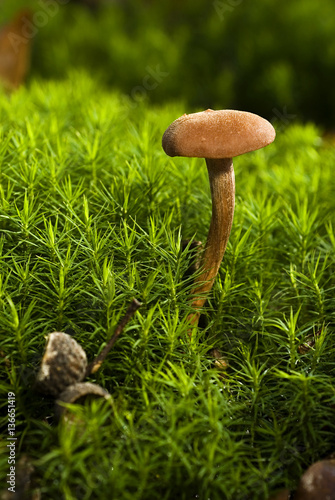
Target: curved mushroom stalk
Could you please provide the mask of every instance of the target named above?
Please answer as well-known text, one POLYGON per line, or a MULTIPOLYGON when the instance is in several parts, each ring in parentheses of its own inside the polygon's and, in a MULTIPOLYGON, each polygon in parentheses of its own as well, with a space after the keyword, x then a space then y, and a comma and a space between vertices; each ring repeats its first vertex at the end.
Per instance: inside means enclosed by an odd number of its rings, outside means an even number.
POLYGON ((202 274, 197 277, 191 293, 192 299, 192 307, 197 311, 190 314, 188 318, 191 325, 193 326, 197 325, 200 315, 201 309, 206 302, 207 296, 212 287, 217 274, 225 252, 232 227, 234 213, 235 197, 235 179, 232 158, 224 159, 206 159, 210 185, 212 201, 212 216, 208 235, 204 254, 200 265, 203 269, 202 274))
POLYGON ((203 272, 196 280, 192 293, 191 305, 196 310, 188 316, 191 326, 197 326, 201 309, 212 286, 226 248, 232 225, 234 209, 235 185, 232 158, 236 156, 262 148, 274 141, 275 131, 272 125, 266 120, 252 113, 233 110, 221 110, 215 111, 210 109, 205 111, 182 116, 176 120, 168 127, 163 136, 162 145, 165 152, 170 156, 180 156, 205 158, 207 163, 212 199, 212 217, 205 251, 202 261, 203 272))

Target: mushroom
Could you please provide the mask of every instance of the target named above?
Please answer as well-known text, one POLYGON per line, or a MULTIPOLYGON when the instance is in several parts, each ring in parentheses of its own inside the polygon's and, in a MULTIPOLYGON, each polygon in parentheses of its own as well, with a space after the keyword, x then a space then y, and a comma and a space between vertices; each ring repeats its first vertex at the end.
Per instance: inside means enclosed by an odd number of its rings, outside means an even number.
POLYGON ((253 113, 231 110, 220 110, 216 111, 209 109, 205 111, 191 114, 185 114, 176 120, 168 127, 163 136, 162 145, 166 154, 172 157, 179 156, 205 158, 208 171, 212 201, 212 216, 206 246, 201 262, 203 271, 196 279, 191 293, 192 297, 192 307, 195 311, 190 314, 188 318, 191 326, 197 326, 202 306, 206 301, 218 271, 228 242, 233 220, 235 197, 235 184, 232 158, 236 156, 262 148, 274 141, 275 131, 273 127, 268 121, 253 113))
POLYGON ((328 500, 335 500, 335 462, 334 458, 329 460, 324 460, 316 462, 308 468, 301 478, 298 487, 294 496, 294 500, 317 500, 321 499, 328 500))

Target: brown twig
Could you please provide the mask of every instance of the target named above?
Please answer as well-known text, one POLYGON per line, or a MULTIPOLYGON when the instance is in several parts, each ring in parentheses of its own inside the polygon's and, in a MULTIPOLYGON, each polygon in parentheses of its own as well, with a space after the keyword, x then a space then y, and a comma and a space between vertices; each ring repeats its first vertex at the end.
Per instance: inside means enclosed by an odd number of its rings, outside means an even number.
POLYGON ((119 336, 128 322, 129 322, 132 317, 142 304, 134 298, 127 310, 125 315, 117 326, 115 332, 113 336, 108 343, 101 352, 95 359, 93 362, 88 365, 86 372, 86 377, 96 372, 101 366, 103 362, 119 336))

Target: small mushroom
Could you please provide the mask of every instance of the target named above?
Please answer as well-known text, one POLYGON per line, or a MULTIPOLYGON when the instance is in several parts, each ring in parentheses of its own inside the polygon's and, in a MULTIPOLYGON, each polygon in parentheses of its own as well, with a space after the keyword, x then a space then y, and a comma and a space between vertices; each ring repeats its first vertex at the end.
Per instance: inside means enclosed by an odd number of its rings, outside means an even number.
POLYGON ((202 260, 203 273, 196 279, 192 293, 192 306, 195 311, 189 315, 189 322, 193 327, 198 324, 201 309, 206 301, 218 271, 226 248, 232 225, 233 220, 235 197, 235 184, 232 158, 236 156, 262 148, 274 141, 275 131, 272 125, 266 120, 252 113, 232 110, 220 110, 216 111, 210 110, 181 116, 168 127, 163 136, 162 143, 163 148, 167 155, 205 158, 208 171, 212 200, 212 217, 206 245, 202 260))
POLYGON ((67 387, 83 380, 85 376, 87 367, 87 359, 85 351, 82 348, 70 335, 60 332, 54 332, 48 335, 46 348, 37 377, 35 386, 38 391, 57 397, 67 387))
POLYGON ((56 401, 56 416, 59 418, 66 414, 66 408, 61 404, 64 403, 75 404, 73 403, 82 404, 89 399, 103 398, 106 400, 111 398, 111 395, 99 385, 87 382, 77 383, 66 388, 59 396, 56 401))
POLYGON ((294 500, 335 500, 335 460, 323 460, 315 463, 308 468, 301 478, 298 487, 294 496, 294 500))

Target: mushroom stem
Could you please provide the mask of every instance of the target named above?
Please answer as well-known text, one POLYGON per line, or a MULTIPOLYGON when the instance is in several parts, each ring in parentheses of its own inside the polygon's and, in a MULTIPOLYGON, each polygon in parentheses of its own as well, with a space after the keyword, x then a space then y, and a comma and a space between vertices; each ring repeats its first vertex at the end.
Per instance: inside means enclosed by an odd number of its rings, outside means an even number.
POLYGON ((228 241, 233 221, 235 197, 235 179, 232 158, 224 158, 222 159, 206 159, 210 184, 212 201, 212 217, 204 254, 202 258, 201 266, 203 270, 202 274, 197 277, 191 293, 193 298, 191 306, 196 310, 187 317, 193 327, 197 325, 201 313, 201 309, 206 302, 208 293, 211 289, 223 258, 228 241))

